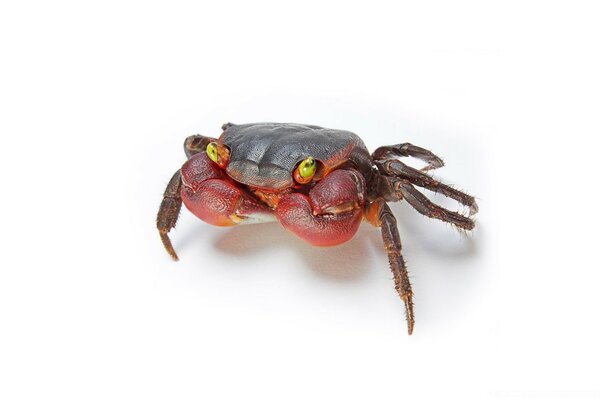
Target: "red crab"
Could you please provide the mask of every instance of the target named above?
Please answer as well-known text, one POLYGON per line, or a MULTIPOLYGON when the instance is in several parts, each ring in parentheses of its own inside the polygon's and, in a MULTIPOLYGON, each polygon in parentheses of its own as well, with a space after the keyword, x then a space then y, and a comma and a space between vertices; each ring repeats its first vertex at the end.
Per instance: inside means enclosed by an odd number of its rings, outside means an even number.
POLYGON ((414 187, 418 186, 445 195, 469 207, 470 215, 477 213, 477 205, 473 197, 433 179, 425 171, 444 166, 443 161, 428 150, 406 143, 381 147, 371 154, 358 136, 348 131, 329 129, 311 125, 274 123, 258 123, 239 125, 229 123, 222 126, 223 132, 218 139, 195 135, 185 139, 184 147, 188 160, 173 176, 166 189, 157 217, 157 227, 166 250, 174 259, 178 259, 167 233, 175 226, 182 203, 196 216, 213 225, 224 226, 272 221, 278 221, 287 229, 302 239, 316 246, 332 246, 348 241, 356 232, 363 219, 380 229, 397 290, 405 305, 409 334, 413 333, 414 317, 411 287, 401 249, 401 244, 395 218, 386 202, 404 199, 419 212, 429 217, 448 222, 464 230, 474 229, 473 219, 434 204, 414 187), (408 166, 397 158, 409 156, 415 157, 427 163, 426 167, 420 170, 408 166))

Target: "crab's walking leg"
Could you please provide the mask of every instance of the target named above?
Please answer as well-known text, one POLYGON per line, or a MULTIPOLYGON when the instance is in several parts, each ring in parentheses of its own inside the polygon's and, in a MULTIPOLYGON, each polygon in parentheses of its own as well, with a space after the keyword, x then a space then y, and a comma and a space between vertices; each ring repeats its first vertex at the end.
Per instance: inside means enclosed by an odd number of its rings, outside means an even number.
POLYGON ((159 231, 162 242, 165 248, 174 260, 178 260, 178 257, 168 236, 168 232, 175 226, 178 218, 182 203, 182 199, 180 193, 182 184, 180 171, 178 170, 173 176, 169 182, 164 193, 157 217, 157 227, 159 231))
POLYGON ((420 213, 428 217, 438 219, 452 224, 460 228, 467 230, 472 230, 475 225, 474 221, 467 217, 455 212, 446 209, 432 202, 424 195, 420 192, 410 183, 406 181, 399 180, 393 185, 398 193, 414 208, 420 213))
POLYGON ((372 155, 375 160, 384 160, 396 157, 403 157, 412 156, 425 162, 429 165, 421 169, 423 171, 439 168, 444 166, 444 163, 442 159, 430 151, 426 149, 408 143, 396 144, 398 145, 385 146, 377 148, 372 155))
POLYGON ((370 223, 381 228, 382 237, 389 261, 390 267, 394 277, 395 288, 405 304, 406 316, 408 327, 408 333, 412 334, 414 326, 414 315, 412 298, 413 294, 405 262, 401 253, 401 243, 396 220, 391 210, 387 204, 383 199, 380 198, 368 205, 366 218, 370 223))
POLYGON ((436 180, 423 172, 409 166, 398 160, 392 159, 393 160, 376 161, 377 166, 381 172, 389 176, 397 177, 408 180, 413 184, 443 195, 451 198, 464 205, 469 207, 469 215, 477 214, 478 208, 474 197, 462 192, 436 180))

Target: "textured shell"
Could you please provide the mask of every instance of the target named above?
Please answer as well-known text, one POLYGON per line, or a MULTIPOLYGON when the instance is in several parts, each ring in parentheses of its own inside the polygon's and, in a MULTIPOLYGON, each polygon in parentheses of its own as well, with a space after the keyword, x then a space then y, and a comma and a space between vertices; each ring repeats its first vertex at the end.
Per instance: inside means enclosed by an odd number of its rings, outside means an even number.
POLYGON ((274 123, 254 123, 241 125, 225 124, 219 142, 229 147, 230 155, 227 171, 228 175, 238 182, 256 187, 278 190, 285 189, 294 185, 292 174, 294 169, 299 162, 310 156, 322 163, 327 171, 334 169, 345 162, 350 161, 363 171, 371 171, 371 159, 368 151, 361 139, 355 134, 348 131, 328 129, 313 125, 274 123))

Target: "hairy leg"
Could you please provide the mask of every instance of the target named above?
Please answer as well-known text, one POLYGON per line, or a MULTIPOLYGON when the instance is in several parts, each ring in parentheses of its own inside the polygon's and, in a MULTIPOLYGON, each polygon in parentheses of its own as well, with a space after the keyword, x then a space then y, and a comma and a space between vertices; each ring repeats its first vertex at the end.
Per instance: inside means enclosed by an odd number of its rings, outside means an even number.
POLYGON ((169 182, 165 191, 163 197, 158 213, 156 222, 163 245, 169 254, 175 260, 179 260, 168 235, 169 232, 176 224, 182 204, 182 200, 180 192, 182 183, 179 169, 173 176, 169 182))
POLYGON ((414 208, 420 213, 428 217, 438 219, 452 224, 462 229, 468 230, 472 230, 475 224, 473 220, 456 212, 448 210, 432 202, 424 195, 420 192, 409 182, 404 180, 390 178, 394 183, 394 187, 398 195, 398 199, 403 198, 414 208))
POLYGON ((392 159, 396 157, 406 157, 411 156, 426 162, 428 165, 420 170, 425 171, 438 168, 445 166, 443 160, 430 151, 426 149, 413 145, 410 143, 403 143, 401 144, 380 147, 374 151, 372 155, 373 159, 377 161, 382 160, 392 159))
POLYGON ((378 198, 367 206, 367 213, 366 217, 369 222, 374 225, 380 227, 383 241, 387 253, 391 271, 394 277, 395 288, 405 305, 408 333, 412 334, 414 326, 413 294, 405 262, 401 253, 401 243, 396 220, 391 210, 387 204, 382 198, 378 198))
POLYGON ((469 215, 477 214, 478 208, 474 197, 462 192, 434 179, 425 173, 409 166, 398 160, 393 159, 389 159, 375 162, 380 172, 388 176, 397 177, 408 181, 413 184, 443 195, 451 198, 464 205, 469 207, 469 215))

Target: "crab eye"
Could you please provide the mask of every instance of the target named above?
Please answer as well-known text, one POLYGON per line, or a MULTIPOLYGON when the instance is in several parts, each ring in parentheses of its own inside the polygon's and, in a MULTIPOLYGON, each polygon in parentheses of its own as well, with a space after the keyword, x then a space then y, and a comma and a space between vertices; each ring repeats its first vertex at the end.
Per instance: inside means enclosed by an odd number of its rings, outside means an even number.
POLYGON ((207 153, 209 157, 213 162, 217 163, 218 161, 218 149, 217 144, 216 142, 212 142, 207 145, 207 153))
POLYGON ((295 172, 294 177, 298 183, 304 184, 310 182, 315 174, 317 166, 316 161, 312 157, 308 157, 308 158, 302 161, 297 168, 295 172))
POLYGON ((301 177, 306 179, 311 178, 315 174, 316 168, 316 163, 312 157, 308 157, 308 158, 300 163, 299 168, 299 173, 301 177))

